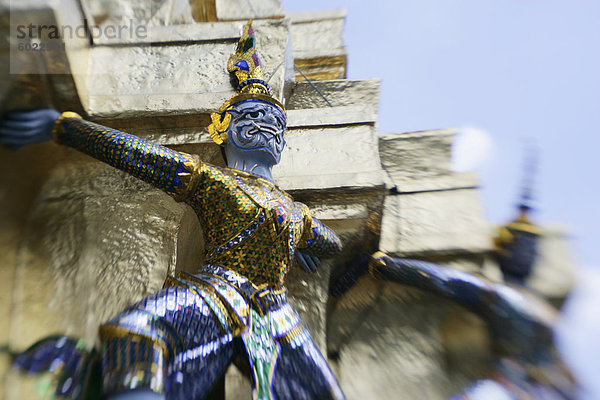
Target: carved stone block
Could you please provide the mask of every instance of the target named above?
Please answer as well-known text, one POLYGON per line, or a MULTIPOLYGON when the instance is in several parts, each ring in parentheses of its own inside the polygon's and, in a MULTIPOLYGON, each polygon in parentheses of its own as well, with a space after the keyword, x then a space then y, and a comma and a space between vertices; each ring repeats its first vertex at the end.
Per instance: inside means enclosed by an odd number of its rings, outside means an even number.
POLYGON ((405 256, 413 256, 439 254, 476 253, 491 250, 492 244, 489 234, 489 226, 484 219, 478 194, 475 189, 460 189, 456 190, 421 192, 386 197, 382 225, 382 230, 380 246, 382 251, 405 256))
POLYGON ((178 231, 186 209, 163 193, 136 179, 97 162, 63 165, 56 169, 42 191, 28 222, 24 234, 25 239, 18 254, 9 347, 18 352, 44 336, 60 332, 85 339, 92 346, 97 338, 97 326, 128 305, 161 288, 168 271, 174 272, 177 262, 178 231))

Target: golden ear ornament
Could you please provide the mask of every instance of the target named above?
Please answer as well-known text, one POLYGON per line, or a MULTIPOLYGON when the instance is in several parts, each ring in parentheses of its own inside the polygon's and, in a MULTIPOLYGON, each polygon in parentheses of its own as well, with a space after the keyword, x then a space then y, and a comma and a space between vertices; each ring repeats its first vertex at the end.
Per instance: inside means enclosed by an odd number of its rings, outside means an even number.
POLYGON ((227 141, 227 130, 231 121, 231 113, 225 113, 223 117, 220 113, 211 113, 211 123, 208 127, 209 133, 212 139, 215 143, 220 145, 227 141))

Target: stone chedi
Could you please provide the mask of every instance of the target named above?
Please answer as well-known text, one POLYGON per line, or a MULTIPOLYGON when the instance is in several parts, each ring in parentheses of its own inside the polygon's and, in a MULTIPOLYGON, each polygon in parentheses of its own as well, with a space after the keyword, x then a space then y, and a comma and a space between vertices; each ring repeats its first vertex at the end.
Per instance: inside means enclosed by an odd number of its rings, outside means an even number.
MULTIPOLYGON (((253 24, 268 84, 287 109, 286 148, 273 174, 278 185, 311 208, 313 215, 334 229, 346 248, 337 260, 325 260, 315 276, 293 266, 287 280, 290 300, 308 326, 321 353, 329 355, 329 362, 348 398, 387 398, 403 392, 407 398, 440 399, 458 391, 487 360, 487 340, 481 319, 436 296, 393 283, 361 279, 344 298, 332 300, 328 294, 330 275, 336 275, 358 253, 380 249, 391 255, 425 259, 502 279, 492 255, 491 227, 483 218, 474 174, 450 172, 449 164, 453 130, 445 130, 376 135, 378 80, 345 80, 345 51, 341 37, 344 15, 341 11, 286 14, 277 1, 244 2, 192 1, 190 12, 182 2, 158 2, 150 12, 144 3, 120 2, 117 9, 105 6, 109 2, 64 0, 55 8, 41 1, 19 3, 10 9, 13 22, 32 20, 76 26, 86 20, 97 27, 119 22, 147 27, 147 37, 65 39, 65 48, 51 53, 23 53, 18 60, 21 74, 2 75, 2 109, 47 107, 78 112, 90 120, 158 142, 177 151, 196 154, 204 161, 223 166, 222 158, 208 131, 213 110, 234 94, 223 68, 240 36, 240 28, 248 18, 256 18, 253 24), (38 75, 37 67, 45 66, 50 74, 38 75), (313 81, 308 84, 297 70, 313 81)), ((42 337, 58 332, 85 338, 90 347, 97 339, 98 326, 125 307, 160 289, 167 274, 183 271, 195 273, 205 253, 203 234, 194 212, 149 185, 66 148, 52 143, 28 147, 13 153, 2 148, 2 180, 2 196, 3 298, 1 314, 5 324, 1 343, 14 354, 42 337)), ((534 269, 532 283, 555 299, 566 295, 569 279, 548 280, 570 265, 559 233, 552 233, 541 240, 542 260, 551 248, 553 268, 534 269)), ((1 389, 7 399, 37 398, 32 382, 9 370, 10 356, 3 352, 0 367, 6 383, 1 389)), ((225 380, 227 398, 248 399, 251 384, 232 367, 225 380)), ((2 45, 2 65, 6 68, 14 61, 7 44, 2 45)), ((2 9, 7 22, 9 9, 2 9)))

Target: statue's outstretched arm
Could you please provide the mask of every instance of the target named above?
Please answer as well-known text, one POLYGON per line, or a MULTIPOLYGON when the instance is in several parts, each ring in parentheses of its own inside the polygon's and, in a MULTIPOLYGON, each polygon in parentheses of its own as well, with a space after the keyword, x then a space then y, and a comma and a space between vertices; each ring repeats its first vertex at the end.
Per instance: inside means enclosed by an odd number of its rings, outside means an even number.
POLYGON ((149 390, 135 390, 107 396, 105 400, 165 400, 166 398, 165 394, 156 393, 149 390))
POLYGON ((394 281, 432 292, 449 298, 465 306, 476 308, 487 307, 491 299, 497 296, 494 284, 481 277, 465 272, 423 261, 404 258, 392 258, 381 252, 374 254, 369 262, 369 272, 376 278, 394 281))
POLYGON ((63 113, 56 123, 53 133, 54 139, 59 143, 67 145, 76 149, 147 182, 179 199, 183 199, 187 193, 193 171, 197 168, 199 162, 198 157, 176 151, 147 140, 97 124, 82 119, 71 113, 63 113))
MULTIPOLYGON (((535 331, 538 336, 542 334, 551 336, 551 328, 557 312, 545 302, 536 297, 505 284, 491 282, 484 278, 473 274, 418 260, 410 259, 389 257, 383 253, 379 252, 373 255, 369 263, 369 272, 375 277, 405 284, 442 295, 462 305, 470 308, 481 316, 485 315, 488 321, 499 324, 505 328, 509 324, 519 330, 525 330, 525 326, 535 331)), ((521 332, 520 337, 525 335, 521 332)))
POLYGON ((0 141, 10 146, 18 148, 28 144, 44 141, 53 138, 59 143, 72 147, 110 165, 125 171, 180 199, 185 197, 191 184, 192 173, 199 163, 198 157, 178 152, 144 139, 84 120, 78 114, 67 112, 62 114, 50 109, 13 112, 4 115, 0 124, 0 141))
MULTIPOLYGON (((334 297, 340 297, 350 290, 359 278, 368 272, 376 279, 388 280, 420 289, 446 297, 452 301, 469 308, 493 324, 495 330, 498 326, 503 328, 514 327, 520 332, 526 326, 534 330, 539 338, 540 332, 546 334, 550 331, 556 312, 544 302, 535 297, 522 292, 508 285, 489 281, 483 277, 431 263, 413 259, 388 257, 385 253, 378 252, 370 256, 361 256, 350 262, 342 273, 333 279, 329 293, 334 297)), ((523 333, 518 333, 522 337, 523 333)))

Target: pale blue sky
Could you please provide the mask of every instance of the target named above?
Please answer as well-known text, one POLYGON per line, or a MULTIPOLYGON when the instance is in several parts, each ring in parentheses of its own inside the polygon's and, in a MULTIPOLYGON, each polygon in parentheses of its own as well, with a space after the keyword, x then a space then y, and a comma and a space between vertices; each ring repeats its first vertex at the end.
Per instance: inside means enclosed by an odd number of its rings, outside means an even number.
POLYGON ((596 132, 600 124, 600 1, 562 0, 417 0, 409 1, 317 0, 283 1, 286 11, 302 11, 343 7, 347 9, 345 40, 348 52, 348 75, 350 79, 382 77, 379 125, 380 133, 438 128, 472 126, 489 133, 494 146, 487 162, 480 167, 483 198, 487 219, 501 223, 512 217, 522 175, 524 141, 533 137, 541 150, 537 189, 538 210, 534 219, 543 224, 567 225, 573 237, 573 249, 578 264, 600 266, 600 253, 596 248, 596 230, 600 222, 598 173, 600 169, 600 133, 596 132))

